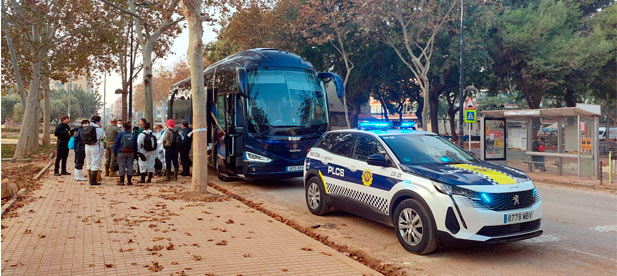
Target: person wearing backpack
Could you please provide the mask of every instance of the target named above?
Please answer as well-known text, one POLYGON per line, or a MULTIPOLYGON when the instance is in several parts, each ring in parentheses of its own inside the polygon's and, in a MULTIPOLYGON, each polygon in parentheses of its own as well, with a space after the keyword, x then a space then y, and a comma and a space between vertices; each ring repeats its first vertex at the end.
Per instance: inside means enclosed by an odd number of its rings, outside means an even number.
POLYGON ((182 121, 182 134, 181 132, 182 141, 179 150, 180 156, 180 160, 182 164, 183 170, 181 174, 183 176, 190 176, 190 167, 192 163, 189 157, 190 152, 192 144, 192 137, 191 133, 193 130, 189 127, 189 123, 186 121, 182 121))
POLYGON ((64 115, 60 118, 61 123, 57 125, 54 134, 57 138, 57 153, 55 161, 54 172, 54 176, 69 175, 71 174, 66 171, 66 165, 69 152, 68 143, 72 135, 71 130, 69 124, 70 120, 69 116, 64 115), (62 169, 60 173, 60 163, 62 169))
POLYGON ((143 129, 142 133, 138 135, 137 142, 138 152, 141 158, 138 160, 140 173, 141 173, 141 179, 138 183, 150 183, 155 170, 155 160, 158 154, 158 145, 156 136, 153 133, 149 122, 145 122, 143 125, 143 129), (147 175, 147 181, 145 180, 147 175))
POLYGON ((172 118, 167 121, 167 128, 164 130, 162 138, 163 142, 163 146, 165 151, 166 173, 166 180, 172 180, 171 173, 172 163, 174 170, 173 179, 177 180, 179 166, 178 161, 178 148, 181 142, 181 138, 177 129, 175 129, 175 122, 172 118))
POLYGON ((131 131, 131 123, 126 121, 123 125, 124 131, 117 136, 114 146, 114 154, 116 154, 116 159, 119 166, 118 174, 120 178, 118 185, 124 185, 125 183, 124 176, 127 175, 127 181, 126 185, 132 185, 133 167, 134 157, 137 152, 137 138, 131 131))
POLYGON ((102 117, 96 115, 92 116, 90 125, 83 127, 81 137, 85 145, 86 153, 86 166, 88 170, 89 185, 99 185, 102 184, 96 180, 99 174, 99 170, 101 163, 102 156, 104 155, 104 145, 105 133, 99 124, 102 117))
POLYGON ((84 164, 86 155, 85 144, 82 139, 82 132, 83 128, 90 125, 90 120, 82 120, 79 128, 75 129, 73 138, 74 140, 73 148, 75 153, 74 179, 77 181, 86 181, 87 179, 84 174, 83 169, 84 164))

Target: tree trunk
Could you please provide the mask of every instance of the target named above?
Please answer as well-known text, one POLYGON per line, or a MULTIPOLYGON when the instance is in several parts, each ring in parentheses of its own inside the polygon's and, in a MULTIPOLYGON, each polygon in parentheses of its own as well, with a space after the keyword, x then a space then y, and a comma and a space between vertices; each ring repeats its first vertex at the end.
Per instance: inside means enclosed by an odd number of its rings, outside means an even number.
POLYGON ((50 114, 51 110, 50 103, 50 93, 51 95, 50 86, 50 81, 49 76, 44 76, 43 82, 44 96, 43 120, 43 130, 42 145, 51 145, 50 134, 50 114))
POLYGON ((122 95, 122 104, 121 102, 122 110, 121 109, 122 116, 121 114, 122 121, 123 123, 128 121, 127 100, 128 92, 127 94, 128 85, 128 81, 124 82, 123 80, 122 95))
POLYGON ((449 121, 450 129, 452 137, 452 141, 457 143, 458 145, 458 136, 456 133, 456 126, 455 122, 456 110, 452 112, 448 112, 449 117, 449 121))
POLYGON ((422 111, 422 119, 423 117, 422 126, 423 130, 428 131, 432 131, 430 127, 429 108, 430 104, 429 99, 430 101, 430 85, 428 80, 424 79, 420 81, 424 83, 424 87, 422 88, 423 104, 424 109, 422 111))
POLYGON ((26 96, 22 78, 20 73, 20 69, 18 61, 15 52, 11 36, 7 29, 6 24, 6 20, 4 10, 5 12, 5 7, 4 0, 1 2, 2 8, 2 31, 5 35, 6 41, 10 56, 14 74, 16 81, 18 93, 19 94, 22 105, 26 102, 26 96))
MULTIPOLYGON (((201 16, 201 0, 182 0, 182 11, 188 22, 189 36, 189 44, 187 52, 189 59, 191 70, 191 80, 193 115, 193 154, 194 152, 193 173, 190 188, 191 192, 207 193, 208 173, 207 138, 207 132, 205 131, 207 127, 207 95, 204 87, 203 64, 203 43, 202 38, 203 32, 201 16)), ((147 68, 144 62, 144 69, 147 68)), ((147 74, 145 69, 144 74, 147 74)))
POLYGON ((575 92, 570 89, 566 89, 565 98, 566 106, 569 107, 575 107, 577 102, 577 98, 575 92))
POLYGON ((424 101, 422 97, 421 99, 417 100, 418 106, 417 111, 416 109, 415 114, 420 125, 421 126, 425 125, 424 124, 423 116, 424 112, 424 101))
POLYGON ((27 99, 25 105, 25 109, 18 142, 14 155, 14 159, 23 159, 28 157, 35 148, 30 146, 38 144, 38 131, 39 121, 38 121, 40 114, 37 114, 37 106, 40 102, 39 90, 40 86, 41 60, 36 60, 31 64, 32 72, 27 99))
POLYGON ((439 101, 438 91, 433 91, 429 100, 430 104, 430 111, 429 109, 430 115, 430 123, 432 132, 439 134, 438 121, 439 101))
POLYGON ((148 122, 153 122, 154 118, 153 113, 152 85, 152 57, 153 45, 154 41, 149 41, 142 47, 143 67, 143 72, 144 92, 145 98, 144 102, 145 106, 144 110, 145 116, 148 122))

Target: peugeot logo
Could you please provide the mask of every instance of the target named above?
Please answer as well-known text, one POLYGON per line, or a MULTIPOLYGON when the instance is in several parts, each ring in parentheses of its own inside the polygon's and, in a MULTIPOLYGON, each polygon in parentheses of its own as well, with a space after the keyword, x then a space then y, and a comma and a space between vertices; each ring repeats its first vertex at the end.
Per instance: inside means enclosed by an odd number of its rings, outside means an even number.
POLYGON ((520 204, 519 200, 519 196, 518 195, 514 195, 512 199, 513 199, 513 205, 518 205, 520 204))

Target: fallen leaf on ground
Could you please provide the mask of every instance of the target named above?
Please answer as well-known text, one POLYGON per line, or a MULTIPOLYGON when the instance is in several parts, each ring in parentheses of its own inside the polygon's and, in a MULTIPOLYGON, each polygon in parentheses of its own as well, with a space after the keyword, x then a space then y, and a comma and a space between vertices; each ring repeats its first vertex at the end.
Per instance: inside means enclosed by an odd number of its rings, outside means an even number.
POLYGON ((216 245, 227 245, 227 242, 224 240, 222 240, 218 242, 217 241, 216 245))
MULTIPOLYGON (((192 246, 199 247, 200 247, 200 245, 196 243, 193 243, 192 246)), ((207 241, 212 241, 212 239, 211 239, 207 241)))
POLYGON ((42 238, 41 239, 46 237, 46 235, 42 234, 37 235, 40 237, 38 238, 42 238))
POLYGON ((244 253, 243 256, 244 257, 246 258, 251 257, 251 254, 249 253, 244 253))
POLYGON ((193 255, 193 259, 196 261, 199 261, 203 258, 199 255, 193 255))
POLYGON ((96 220, 95 223, 101 223, 101 218, 100 218, 96 220))
POLYGON ((87 217, 85 218, 84 219, 83 217, 82 222, 88 222, 89 220, 87 217))
POLYGON ((301 250, 308 251, 313 251, 313 249, 307 247, 303 247, 302 249, 301 247, 301 250))
POLYGON ((122 249, 122 248, 118 251, 123 252, 130 252, 135 249, 132 248, 124 249, 122 249))
POLYGON ((191 233, 187 232, 185 232, 185 235, 190 236, 192 236, 191 233))
POLYGON ((289 270, 285 268, 282 269, 283 272, 287 272, 289 270))
POLYGON ((129 207, 132 209, 137 209, 137 207, 133 206, 129 207))
POLYGON ((152 265, 148 266, 147 266, 150 271, 157 272, 162 270, 163 269, 163 265, 162 267, 158 262, 152 262, 152 265))
POLYGON ((95 264, 89 264, 89 267, 95 267, 95 264))
POLYGON ((23 234, 31 234, 32 232, 32 230, 30 229, 26 229, 23 234))
POLYGON ((225 222, 228 224, 232 224, 235 222, 231 219, 229 219, 225 222))
POLYGON ((112 264, 105 264, 106 269, 107 268, 111 268, 115 266, 112 264))
POLYGON ((169 243, 169 245, 165 248, 168 250, 174 250, 175 248, 174 249, 174 244, 173 243, 169 243))
POLYGON ((133 243, 134 242, 131 238, 130 240, 129 238, 128 243, 133 243))
POLYGON ((328 256, 333 256, 329 253, 325 252, 321 251, 323 252, 319 252, 322 254, 328 256))
POLYGON ((172 261, 171 264, 174 265, 178 265, 178 262, 174 261, 172 261))

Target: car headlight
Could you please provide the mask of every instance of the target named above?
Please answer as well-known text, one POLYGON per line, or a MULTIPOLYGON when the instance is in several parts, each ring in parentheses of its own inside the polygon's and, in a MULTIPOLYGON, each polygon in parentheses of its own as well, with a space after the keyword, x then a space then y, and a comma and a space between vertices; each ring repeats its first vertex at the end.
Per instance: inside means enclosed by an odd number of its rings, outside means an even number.
POLYGON ((272 161, 271 159, 260 155, 255 153, 250 152, 246 151, 244 155, 244 160, 246 161, 255 162, 268 163, 272 161))
MULTIPOLYGON (((486 194, 481 194, 477 192, 462 188, 455 185, 451 185, 438 182, 432 181, 432 183, 438 192, 448 195, 457 195, 464 196, 473 200, 481 200, 483 196, 488 197, 486 194)), ((486 198, 483 200, 490 201, 490 199, 486 198)))

